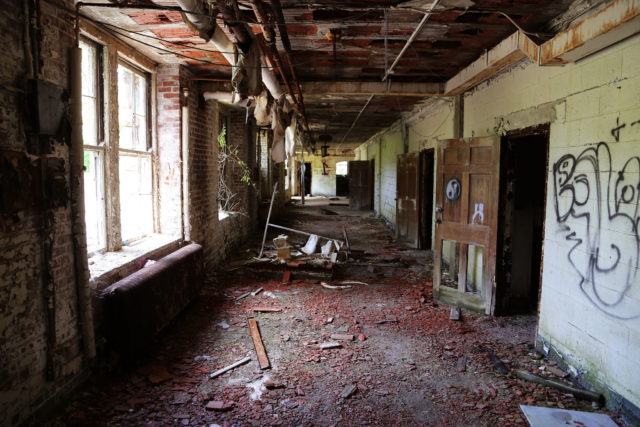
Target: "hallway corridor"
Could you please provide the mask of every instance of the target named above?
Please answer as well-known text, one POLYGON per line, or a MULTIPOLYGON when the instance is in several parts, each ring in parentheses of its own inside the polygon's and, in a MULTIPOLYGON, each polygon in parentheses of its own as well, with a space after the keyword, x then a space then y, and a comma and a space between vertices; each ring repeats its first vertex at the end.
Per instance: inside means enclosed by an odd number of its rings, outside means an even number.
MULTIPOLYGON (((410 250, 394 245, 391 231, 369 212, 353 212, 342 206, 329 206, 327 201, 309 206, 291 205, 282 225, 331 236, 345 225, 353 252, 351 261, 334 265, 334 280, 329 279, 326 268, 316 269, 319 279, 295 279, 307 275, 297 268, 280 264, 277 270, 243 266, 258 252, 261 238, 258 233, 219 270, 211 273, 200 297, 157 338, 153 348, 139 365, 124 371, 102 367, 88 385, 75 394, 49 425, 214 425, 227 426, 262 425, 525 425, 519 404, 541 405, 552 404, 569 409, 591 410, 591 404, 542 386, 498 374, 487 355, 491 351, 510 368, 541 369, 549 364, 534 351, 535 315, 493 319, 464 311, 461 321, 449 320, 450 307, 434 302, 431 295, 431 254, 426 251, 410 250), (260 370, 246 321, 252 316, 257 320, 271 368, 260 370), (208 374, 250 355, 251 361, 211 380, 208 374), (338 286, 345 281, 359 281, 341 290, 322 287, 321 282, 338 286), (253 313, 255 307, 281 308, 281 312, 253 313), (319 343, 340 342, 339 348, 319 349, 319 343), (293 271, 291 283, 282 283, 283 271, 293 271), (260 288, 264 291, 238 300, 240 296, 260 288)), ((267 243, 278 234, 270 232, 267 243)))

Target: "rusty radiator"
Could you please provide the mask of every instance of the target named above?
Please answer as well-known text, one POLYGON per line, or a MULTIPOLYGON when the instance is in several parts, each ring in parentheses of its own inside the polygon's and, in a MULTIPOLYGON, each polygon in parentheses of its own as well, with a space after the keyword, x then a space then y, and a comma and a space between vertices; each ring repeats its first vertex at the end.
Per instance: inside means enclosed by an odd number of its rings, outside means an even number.
POLYGON ((203 282, 203 248, 197 244, 189 244, 106 288, 102 293, 105 305, 106 330, 109 347, 118 352, 125 362, 131 362, 146 351, 156 334, 184 309, 189 302, 198 294, 203 282))

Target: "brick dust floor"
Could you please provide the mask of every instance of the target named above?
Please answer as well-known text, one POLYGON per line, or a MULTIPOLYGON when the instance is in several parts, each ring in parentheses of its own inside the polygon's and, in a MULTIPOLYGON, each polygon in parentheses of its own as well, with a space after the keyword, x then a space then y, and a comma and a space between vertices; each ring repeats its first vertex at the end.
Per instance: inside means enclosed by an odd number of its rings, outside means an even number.
MULTIPOLYGON (((593 411, 591 404, 555 390, 498 373, 487 356, 489 350, 503 360, 508 368, 521 368, 544 374, 553 364, 534 352, 535 316, 491 318, 463 311, 462 321, 449 320, 449 307, 432 300, 430 252, 398 248, 384 222, 367 213, 351 212, 343 206, 293 207, 278 224, 339 238, 345 225, 357 259, 336 268, 334 284, 347 279, 365 282, 345 289, 326 289, 318 279, 302 279, 283 284, 282 279, 244 268, 244 262, 258 254, 262 230, 226 263, 210 275, 200 297, 156 339, 153 347, 135 368, 103 368, 56 413, 48 425, 288 425, 526 425, 518 405, 523 404, 593 411), (256 318, 272 368, 260 370, 247 323, 248 317, 256 318), (211 380, 208 374, 250 355, 252 361, 211 380), (283 309, 275 313, 252 313, 256 305, 283 309), (340 348, 319 350, 317 343, 340 341, 340 348), (236 297, 263 287, 262 293, 235 301, 236 297), (335 334, 352 334, 355 339, 345 341, 330 338, 335 334), (346 399, 339 396, 349 385, 356 388, 346 399), (373 323, 382 320, 395 321, 381 324, 373 323)), ((288 233, 291 240, 304 243, 305 238, 288 233)), ((620 424, 617 415, 603 410, 596 410, 610 415, 620 424)), ((279 233, 270 233, 268 242, 279 233)))

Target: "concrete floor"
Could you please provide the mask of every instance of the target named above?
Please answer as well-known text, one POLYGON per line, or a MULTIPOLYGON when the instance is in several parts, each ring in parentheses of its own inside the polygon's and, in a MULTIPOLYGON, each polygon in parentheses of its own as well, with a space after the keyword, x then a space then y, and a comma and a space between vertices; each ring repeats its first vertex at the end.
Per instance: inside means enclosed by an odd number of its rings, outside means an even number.
MULTIPOLYGON (((593 411, 592 405, 546 387, 498 374, 486 355, 490 350, 512 368, 522 368, 540 372, 552 365, 534 352, 535 315, 494 319, 465 312, 461 321, 449 321, 449 307, 434 302, 431 295, 431 254, 427 251, 408 250, 397 246, 384 222, 367 212, 353 212, 342 206, 330 206, 326 202, 290 207, 288 216, 275 223, 340 239, 343 226, 347 227, 355 260, 334 267, 333 282, 326 267, 306 273, 285 265, 269 267, 244 265, 260 250, 261 231, 225 265, 211 274, 201 296, 157 338, 154 347, 138 366, 124 371, 103 369, 51 420, 50 425, 509 425, 525 425, 519 404, 593 411), (247 324, 248 317, 256 317, 272 368, 260 371, 247 324), (331 334, 354 334, 353 341, 341 341, 341 348, 321 350, 316 344, 332 341, 331 334), (212 380, 208 374, 250 355, 252 361, 212 380), (335 285, 346 279, 367 282, 344 289, 327 289, 319 284, 324 280, 335 285), (276 313, 252 313, 257 305, 283 309, 276 313), (281 283, 284 269, 293 270, 292 283, 281 283), (236 301, 237 296, 264 287, 261 293, 236 301), (348 398, 340 398, 340 394, 352 384, 357 388, 348 398), (375 324, 382 319, 396 322, 375 324), (319 277, 298 279, 316 273, 319 277), (336 216, 321 209, 330 209, 336 216)), ((289 234, 290 239, 304 244, 305 238, 289 234)), ((270 233, 268 243, 278 233, 270 233)))

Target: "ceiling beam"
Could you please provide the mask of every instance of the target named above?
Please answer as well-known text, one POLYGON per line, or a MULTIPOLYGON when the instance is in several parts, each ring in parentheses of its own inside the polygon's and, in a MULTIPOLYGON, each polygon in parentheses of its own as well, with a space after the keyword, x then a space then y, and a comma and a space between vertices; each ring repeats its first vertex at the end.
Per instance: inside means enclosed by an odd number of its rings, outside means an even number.
POLYGON ((388 84, 385 82, 363 82, 343 81, 341 82, 302 82, 302 89, 306 96, 329 95, 364 95, 387 96, 425 97, 429 96, 439 96, 443 94, 443 83, 420 83, 392 82, 388 84))

